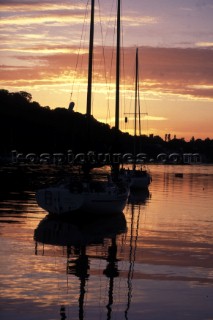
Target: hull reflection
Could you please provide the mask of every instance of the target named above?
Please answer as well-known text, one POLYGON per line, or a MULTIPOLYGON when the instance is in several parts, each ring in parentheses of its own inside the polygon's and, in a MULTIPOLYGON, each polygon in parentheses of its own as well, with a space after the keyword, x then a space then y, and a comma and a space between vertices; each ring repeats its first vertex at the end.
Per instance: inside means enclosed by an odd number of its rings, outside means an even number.
POLYGON ((61 246, 86 246, 94 244, 102 244, 105 238, 111 238, 123 233, 127 231, 126 221, 125 217, 123 213, 110 217, 104 217, 100 218, 94 217, 93 221, 91 218, 82 220, 82 217, 76 217, 72 219, 68 218, 61 218, 49 215, 44 218, 39 224, 34 233, 34 240, 41 243, 46 244, 61 246))
MULTIPOLYGON (((76 276, 80 282, 78 305, 78 315, 79 319, 85 319, 85 295, 87 291, 87 283, 90 277, 90 264, 93 259, 101 259, 106 261, 105 267, 102 271, 102 274, 108 279, 108 302, 106 306, 107 319, 111 319, 113 301, 114 279, 119 276, 117 252, 117 236, 127 233, 127 226, 125 217, 122 213, 115 216, 97 219, 85 221, 78 218, 74 220, 60 219, 49 215, 42 220, 34 232, 34 239, 36 242, 36 249, 35 253, 38 254, 38 243, 60 246, 66 246, 67 262, 67 274, 76 276), (89 251, 89 247, 102 245, 102 252, 101 256, 96 254, 96 250, 89 251)), ((61 319, 66 319, 66 307, 62 304, 60 311, 61 319)))

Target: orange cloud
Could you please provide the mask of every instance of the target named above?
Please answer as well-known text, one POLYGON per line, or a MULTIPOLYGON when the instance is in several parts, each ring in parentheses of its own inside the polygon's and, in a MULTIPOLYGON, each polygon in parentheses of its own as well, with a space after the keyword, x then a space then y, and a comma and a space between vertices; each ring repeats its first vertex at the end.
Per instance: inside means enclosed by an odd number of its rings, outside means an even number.
MULTIPOLYGON (((213 68, 209 62, 212 58, 212 49, 196 49, 162 48, 142 47, 140 50, 140 72, 141 86, 143 91, 153 93, 163 93, 187 96, 192 98, 213 99, 213 68)), ((1 68, 1 84, 3 85, 5 81, 13 83, 13 81, 19 82, 20 81, 22 85, 30 80, 37 82, 46 79, 52 79, 52 83, 58 83, 58 78, 63 76, 81 78, 87 78, 87 68, 88 60, 87 49, 82 48, 80 51, 77 47, 54 46, 43 47, 39 45, 22 49, 17 47, 17 52, 21 52, 25 55, 14 54, 15 58, 19 60, 24 65, 26 61, 34 61, 38 64, 27 68, 19 66, 16 71, 15 66, 8 68, 5 66, 1 68), (78 58, 78 65, 76 70, 77 60, 78 58), (81 52, 80 56, 76 55, 81 52), (28 55, 30 53, 34 55, 28 55)), ((103 48, 99 47, 95 49, 94 66, 94 76, 95 80, 101 83, 105 83, 105 76, 114 86, 115 73, 111 66, 111 61, 114 56, 112 47, 106 47, 103 54, 103 48), (105 59, 105 67, 102 60, 105 59)), ((128 90, 135 88, 130 86, 133 82, 135 48, 124 48, 125 70, 122 74, 122 77, 125 73, 125 84, 128 90)))

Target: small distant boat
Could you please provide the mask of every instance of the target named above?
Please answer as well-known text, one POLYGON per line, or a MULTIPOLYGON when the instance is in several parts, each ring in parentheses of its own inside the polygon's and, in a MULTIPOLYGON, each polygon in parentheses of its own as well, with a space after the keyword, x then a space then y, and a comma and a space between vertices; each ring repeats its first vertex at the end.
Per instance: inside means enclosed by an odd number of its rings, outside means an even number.
MULTIPOLYGON (((122 169, 120 172, 120 177, 128 183, 130 188, 133 189, 147 189, 150 184, 152 180, 151 176, 149 172, 145 167, 144 165, 141 165, 140 169, 137 168, 136 153, 136 143, 137 131, 136 133, 137 117, 138 112, 137 110, 139 106, 139 73, 138 52, 138 47, 136 50, 136 67, 135 88, 135 102, 134 123, 134 157, 132 169, 122 169)), ((139 116, 140 114, 140 107, 139 109, 139 116)), ((140 122, 140 117, 139 120, 140 122)))
POLYGON ((140 169, 124 169, 124 168, 120 170, 120 174, 119 176, 122 180, 123 181, 127 183, 131 190, 141 190, 148 189, 149 186, 152 180, 151 176, 147 169, 142 168, 140 169))
POLYGON ((147 189, 150 184, 152 180, 151 176, 147 170, 142 168, 140 169, 142 170, 134 169, 132 171, 129 175, 130 181, 129 185, 131 189, 147 189))

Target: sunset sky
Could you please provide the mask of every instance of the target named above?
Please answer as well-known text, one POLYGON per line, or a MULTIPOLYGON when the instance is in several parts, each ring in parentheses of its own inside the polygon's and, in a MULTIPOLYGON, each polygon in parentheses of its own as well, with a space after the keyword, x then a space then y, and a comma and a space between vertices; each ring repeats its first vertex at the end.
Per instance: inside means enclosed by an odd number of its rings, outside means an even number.
MULTIPOLYGON (((124 118, 127 113, 132 113, 134 108, 134 80, 135 48, 139 46, 140 74, 140 91, 142 112, 147 113, 142 119, 143 134, 154 134, 164 137, 166 133, 190 140, 192 136, 204 139, 208 137, 213 140, 213 0, 122 0, 122 40, 120 129, 132 133, 132 115, 129 116, 129 124, 124 124, 124 118)), ((84 0, 65 0, 61 3, 54 0, 35 1, 31 0, 10 0, 4 1, 0 0, 0 13, 1 17, 0 32, 0 88, 13 92, 18 91, 26 91, 32 94, 34 101, 38 101, 40 105, 52 108, 61 107, 68 108, 72 92, 72 99, 75 103, 75 110, 82 113, 86 113, 86 102, 90 1, 84 0)), ((114 125, 115 75, 115 46, 116 0, 96 0, 95 21, 95 37, 93 89, 93 116, 99 120, 114 125)))

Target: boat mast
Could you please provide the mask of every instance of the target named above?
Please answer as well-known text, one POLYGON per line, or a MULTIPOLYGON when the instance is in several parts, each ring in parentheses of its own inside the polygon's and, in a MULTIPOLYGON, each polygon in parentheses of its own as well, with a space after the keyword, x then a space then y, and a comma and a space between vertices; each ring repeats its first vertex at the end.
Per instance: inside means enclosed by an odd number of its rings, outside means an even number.
POLYGON ((140 82, 139 77, 140 79, 139 72, 139 65, 138 67, 138 106, 139 120, 139 136, 141 136, 141 115, 140 100, 140 82))
POLYGON ((119 128, 119 112, 120 94, 120 0, 118 0, 117 5, 117 44, 116 63, 116 96, 115 115, 115 127, 118 132, 119 128))
POLYGON ((136 67, 135 72, 135 106, 134 123, 134 135, 136 138, 137 132, 137 121, 136 123, 137 118, 137 114, 138 100, 138 48, 136 48, 136 62, 135 69, 136 67))
POLYGON ((91 110, 92 84, 92 76, 93 60, 93 56, 94 38, 94 14, 95 0, 91 0, 91 11, 90 30, 90 39, 89 46, 88 71, 88 78, 87 97, 87 109, 86 113, 88 117, 89 116, 91 115, 91 110))

